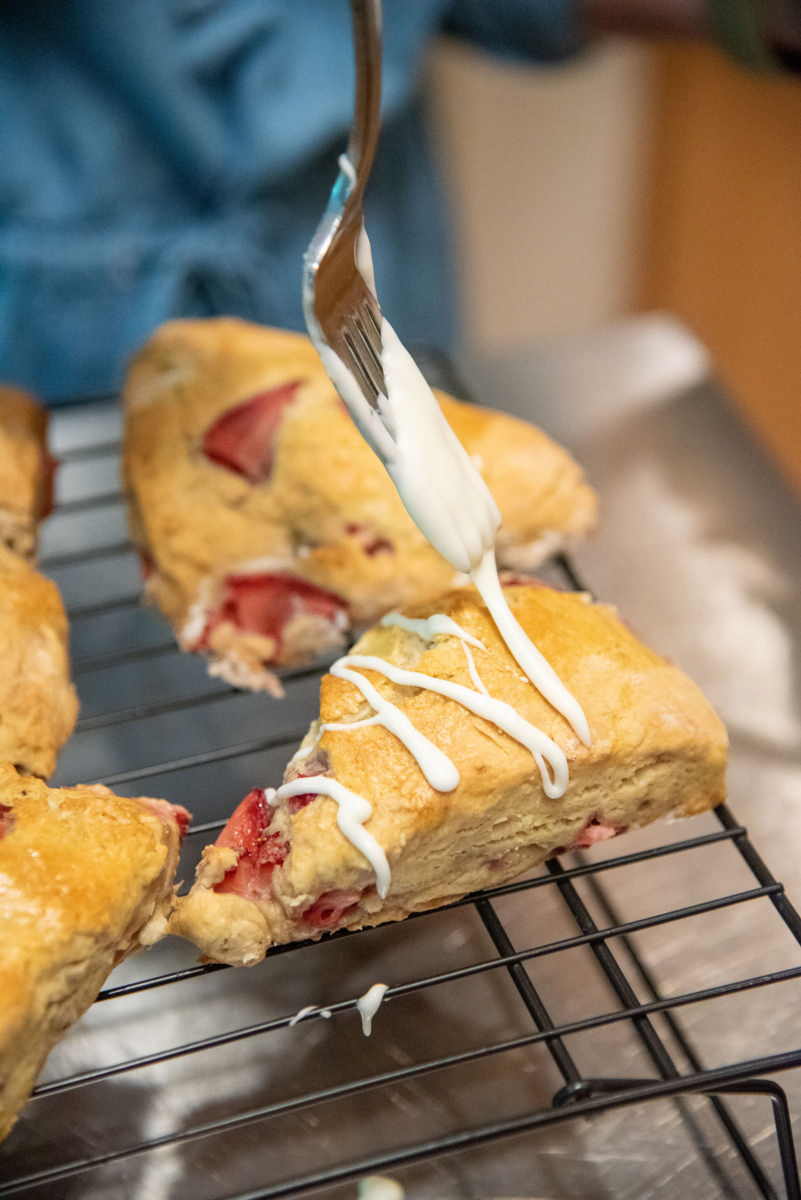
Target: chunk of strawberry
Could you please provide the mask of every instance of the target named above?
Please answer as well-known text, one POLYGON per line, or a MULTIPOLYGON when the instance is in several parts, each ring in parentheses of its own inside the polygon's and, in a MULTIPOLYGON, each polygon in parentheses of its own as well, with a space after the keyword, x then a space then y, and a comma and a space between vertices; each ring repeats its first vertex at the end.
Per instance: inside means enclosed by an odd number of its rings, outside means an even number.
POLYGON ((37 515, 39 519, 43 519, 51 515, 54 509, 55 480, 60 461, 48 452, 43 452, 41 458, 41 479, 37 507, 37 515))
POLYGON ((292 796, 288 798, 287 805, 288 811, 293 815, 314 801, 317 797, 317 793, 310 792, 292 796))
POLYGON ((551 853, 553 857, 576 850, 587 849, 599 842, 613 838, 626 831, 629 826, 607 822, 601 816, 593 816, 584 826, 569 845, 555 848, 551 853))
POLYGON ((216 845, 240 851, 237 863, 213 889, 219 893, 232 893, 248 898, 268 894, 272 873, 276 866, 284 861, 289 851, 289 845, 278 832, 269 833, 269 827, 273 814, 263 789, 257 788, 251 791, 238 806, 217 839, 216 845))
POLYGON ((360 888, 334 890, 324 893, 302 914, 301 920, 312 928, 320 930, 330 930, 339 926, 356 910, 364 892, 360 888))
POLYGON ((252 483, 258 483, 268 479, 273 466, 274 442, 286 407, 294 401, 301 380, 294 380, 262 392, 226 411, 206 431, 203 438, 203 451, 210 460, 242 475, 252 483))
POLYGON ((599 842, 613 838, 626 831, 627 826, 607 822, 602 817, 596 816, 590 819, 574 840, 572 848, 577 849, 588 848, 599 842))
POLYGON ((285 628, 294 618, 304 615, 314 615, 322 617, 337 625, 347 612, 346 605, 338 596, 294 576, 271 574, 231 575, 225 578, 223 599, 215 614, 210 618, 204 631, 199 649, 208 644, 209 635, 220 623, 229 622, 242 632, 255 633, 274 639, 280 649, 285 628))
POLYGON ((143 580, 147 581, 153 574, 156 568, 155 558, 146 550, 140 548, 139 553, 140 570, 143 580))
POLYGON ((162 819, 174 820, 178 827, 181 840, 186 836, 191 819, 191 813, 181 805, 174 805, 164 800, 152 798, 143 798, 142 803, 162 819))
POLYGON ((0 803, 0 841, 5 834, 13 829, 15 822, 13 810, 11 806, 0 803))
POLYGON ((395 553, 395 547, 392 541, 383 534, 373 533, 368 526, 355 522, 348 522, 345 526, 345 531, 347 535, 361 540, 364 553, 369 557, 373 557, 378 554, 385 553, 395 553))

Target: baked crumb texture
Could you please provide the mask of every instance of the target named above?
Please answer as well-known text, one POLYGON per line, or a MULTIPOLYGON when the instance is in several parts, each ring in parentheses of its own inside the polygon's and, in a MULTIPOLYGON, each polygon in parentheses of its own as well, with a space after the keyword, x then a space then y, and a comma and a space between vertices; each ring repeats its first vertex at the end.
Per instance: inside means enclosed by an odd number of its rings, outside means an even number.
MULTIPOLYGON (((387 473, 354 426, 307 337, 232 319, 179 320, 163 325, 132 360, 124 390, 125 420, 124 466, 132 535, 142 557, 146 592, 172 623, 182 648, 208 655, 214 672, 240 687, 282 692, 273 668, 306 662, 345 644, 351 630, 364 628, 390 608, 431 599, 454 584, 454 571, 424 539, 406 512, 387 473)), ((596 496, 573 457, 530 423, 437 393, 445 415, 487 481, 504 518, 497 545, 500 566, 531 571, 548 555, 587 536, 596 524, 596 496)))
POLYGON ((158 800, 120 798, 101 785, 50 789, 38 778, 18 774, 9 764, 0 763, 0 1062, 0 1139, 9 1133, 50 1050, 94 1000, 111 969, 130 952, 163 936, 171 903, 181 835, 189 818, 185 811, 158 800))
POLYGON ((54 771, 58 753, 73 731, 78 711, 78 700, 70 678, 67 617, 56 584, 42 575, 23 558, 0 544, 0 760, 13 764, 26 772, 46 778, 54 771))
POLYGON ((0 517, 0 543, 27 559, 33 557, 38 547, 38 524, 52 509, 55 462, 48 450, 47 442, 48 412, 33 396, 17 388, 0 384, 0 517))
MULTIPOLYGON (((396 685, 374 670, 363 671, 372 684, 456 764, 461 780, 451 793, 433 790, 407 748, 380 723, 326 730, 325 724, 353 724, 373 712, 352 682, 327 674, 321 683, 320 716, 287 769, 286 779, 326 774, 367 800, 373 809, 364 827, 383 849, 392 871, 386 899, 380 899, 371 863, 338 829, 336 801, 315 792, 282 800, 275 809, 258 788, 244 800, 215 845, 206 848, 190 893, 179 900, 169 928, 198 945, 204 959, 246 965, 259 961, 271 945, 400 919, 522 874, 562 851, 584 847, 669 815, 691 816, 725 800, 726 730, 696 685, 679 669, 643 645, 608 606, 537 584, 508 587, 508 601, 520 624, 585 710, 593 738, 588 749, 527 680, 505 647, 482 601, 472 587, 453 590, 435 603, 409 606, 405 614, 418 618, 444 611, 485 647, 471 649, 476 669, 486 688, 554 740, 568 758, 571 779, 562 798, 548 799, 531 752, 490 722, 429 689, 396 685)), ((462 640, 448 634, 429 641, 396 626, 372 627, 354 647, 354 653, 377 656, 400 667, 473 687, 462 640)))
POLYGON ((55 768, 57 755, 73 730, 79 705, 70 680, 67 617, 56 585, 38 573, 33 564, 39 541, 39 523, 52 509, 55 463, 47 448, 48 413, 44 407, 23 390, 0 384, 0 758, 29 773, 48 778, 55 768))

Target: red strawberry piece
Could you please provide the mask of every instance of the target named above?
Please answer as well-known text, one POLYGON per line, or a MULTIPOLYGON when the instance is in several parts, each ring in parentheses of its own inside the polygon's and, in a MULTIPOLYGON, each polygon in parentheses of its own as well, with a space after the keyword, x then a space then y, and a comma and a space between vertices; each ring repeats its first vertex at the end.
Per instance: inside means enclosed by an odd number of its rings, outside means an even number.
POLYGON ((274 813, 267 802, 264 790, 258 788, 252 790, 238 806, 217 839, 216 845, 240 851, 237 863, 213 889, 219 893, 233 893, 247 898, 268 893, 271 875, 275 867, 284 861, 289 851, 288 843, 276 832, 267 832, 274 813))
POLYGON ((288 799, 287 803, 288 811, 293 815, 314 801, 317 797, 317 793, 310 792, 292 796, 288 799))
POLYGON ((359 889, 347 889, 333 890, 322 894, 303 914, 301 920, 306 924, 315 929, 333 929, 340 925, 357 907, 364 892, 359 889))
POLYGON ((203 451, 210 460, 242 475, 254 484, 265 481, 272 471, 275 439, 286 407, 294 401, 301 380, 294 380, 262 392, 226 411, 206 430, 203 440, 203 451))
POLYGON ((557 856, 571 851, 589 848, 599 842, 613 838, 626 831, 629 826, 606 822, 602 817, 593 816, 568 846, 558 847, 551 852, 551 856, 557 856))
POLYGON ((144 798, 142 802, 149 809, 163 819, 175 821, 178 827, 181 839, 186 836, 191 818, 189 811, 182 806, 169 803, 164 800, 152 798, 144 798))
POLYGON ((12 807, 0 803, 0 839, 2 839, 7 832, 11 832, 14 826, 15 820, 12 807))
POLYGON ((206 644, 213 629, 222 622, 229 622, 242 632, 259 634, 273 638, 280 647, 284 630, 293 618, 303 615, 322 616, 334 624, 341 614, 346 613, 346 606, 338 596, 294 576, 278 574, 252 574, 226 576, 222 603, 205 628, 199 648, 206 644))
POLYGON ((590 819, 582 830, 574 840, 573 845, 574 849, 588 848, 598 842, 610 839, 625 831, 627 827, 622 825, 607 822, 602 818, 597 816, 590 819))
MULTIPOLYGON (((290 766, 285 773, 284 782, 289 782, 299 779, 312 778, 317 775, 325 774, 329 771, 330 763, 327 751, 317 746, 312 751, 303 761, 302 767, 290 766)), ((286 800, 289 813, 294 814, 306 807, 316 799, 319 793, 314 791, 291 796, 286 800)))
POLYGON ((144 580, 148 580, 152 575, 156 568, 155 560, 151 554, 147 551, 143 549, 139 551, 139 557, 141 573, 144 580))
POLYGON ((395 548, 393 542, 382 534, 373 533, 367 526, 356 522, 348 522, 345 527, 346 535, 361 538, 363 551, 369 558, 381 553, 395 553, 395 548))
POLYGON ((42 474, 41 481, 40 494, 38 500, 38 518, 43 519, 52 514, 54 507, 55 479, 59 464, 59 460, 47 452, 43 452, 41 459, 42 474))

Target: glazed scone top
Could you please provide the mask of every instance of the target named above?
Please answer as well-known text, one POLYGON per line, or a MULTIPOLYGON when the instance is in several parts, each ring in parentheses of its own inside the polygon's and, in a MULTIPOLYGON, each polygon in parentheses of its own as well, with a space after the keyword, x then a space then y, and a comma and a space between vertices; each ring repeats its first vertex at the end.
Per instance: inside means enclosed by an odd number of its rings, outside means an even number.
MULTIPOLYGON (((530 637, 558 668, 560 676, 585 709, 592 734, 592 747, 585 747, 569 725, 527 681, 506 648, 486 610, 471 588, 444 597, 436 606, 487 648, 474 651, 476 669, 489 693, 502 699, 563 748, 570 762, 570 784, 564 796, 552 802, 541 796, 542 805, 569 820, 574 807, 577 821, 584 820, 584 790, 608 762, 625 771, 626 760, 641 760, 667 744, 691 758, 699 754, 718 783, 682 795, 681 815, 703 810, 723 799, 727 741, 725 730, 694 682, 639 641, 621 623, 612 607, 593 603, 586 596, 536 587, 508 587, 509 604, 530 637)), ((305 749, 326 755, 333 778, 372 804, 369 831, 383 847, 404 841, 403 825, 418 835, 446 821, 454 808, 463 813, 490 806, 493 787, 542 793, 531 753, 520 743, 433 691, 399 687, 377 672, 364 671, 381 694, 401 706, 415 728, 455 758, 460 776, 459 788, 445 793, 431 787, 408 749, 380 724, 326 732, 326 722, 354 722, 370 716, 372 711, 354 685, 333 675, 325 676, 321 690, 320 727, 305 749), (392 803, 384 797, 388 778, 392 780, 392 803)), ((415 671, 473 686, 462 645, 457 637, 438 637, 430 644, 396 626, 376 626, 355 645, 354 653, 381 657, 415 671)), ((312 855, 316 839, 330 840, 354 867, 364 861, 355 847, 346 847, 337 829, 335 802, 323 800, 300 810, 291 819, 299 825, 319 822, 319 827, 291 840, 312 855)), ((628 823, 625 788, 609 796, 606 818, 628 823)), ((305 891, 304 872, 320 869, 312 860, 304 864, 293 854, 293 890, 305 891)))
POLYGON ((583 847, 671 814, 691 816, 726 799, 727 732, 702 693, 683 672, 638 641, 611 609, 584 596, 529 583, 508 588, 508 602, 524 630, 539 645, 585 711, 593 738, 588 746, 521 673, 476 591, 465 586, 427 605, 407 606, 402 623, 374 625, 353 648, 353 653, 479 693, 462 638, 446 630, 421 637, 412 623, 444 614, 480 645, 467 643, 481 684, 557 745, 569 765, 569 783, 561 797, 548 794, 530 748, 513 733, 431 686, 393 681, 384 669, 356 666, 379 694, 453 763, 457 778, 433 786, 413 749, 375 718, 376 707, 350 679, 332 671, 321 680, 319 715, 290 764, 280 788, 256 788, 241 803, 214 846, 206 847, 191 892, 180 900, 170 928, 193 941, 210 960, 242 964, 257 962, 271 944, 318 936, 335 928, 357 928, 397 919, 516 877, 568 849, 583 847), (351 835, 354 822, 370 838, 371 847, 351 835))

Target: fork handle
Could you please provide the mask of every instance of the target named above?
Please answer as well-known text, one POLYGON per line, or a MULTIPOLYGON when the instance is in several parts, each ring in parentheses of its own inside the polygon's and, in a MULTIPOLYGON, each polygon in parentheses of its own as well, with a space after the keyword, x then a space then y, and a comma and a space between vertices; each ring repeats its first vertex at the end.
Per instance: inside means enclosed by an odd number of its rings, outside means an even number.
POLYGON ((378 141, 380 124, 382 38, 381 0, 351 0, 351 7, 355 60, 355 85, 354 118, 348 148, 348 157, 356 173, 356 181, 349 199, 351 205, 360 203, 365 184, 370 172, 378 141))

